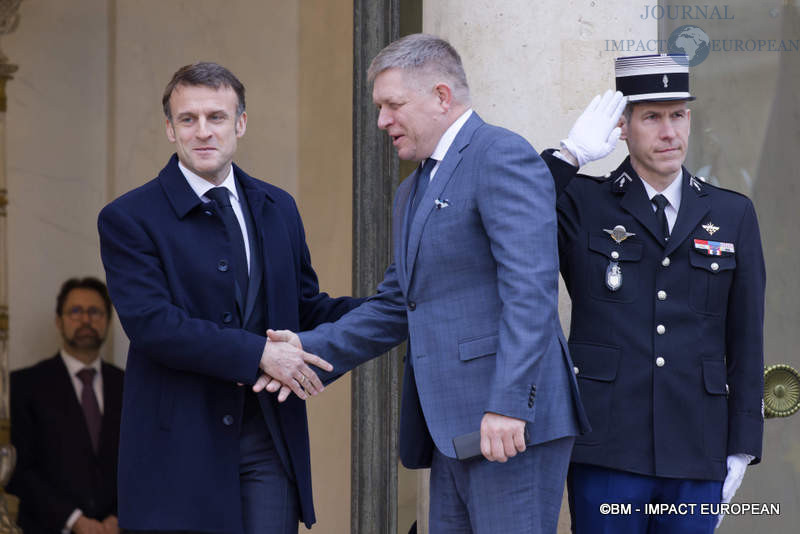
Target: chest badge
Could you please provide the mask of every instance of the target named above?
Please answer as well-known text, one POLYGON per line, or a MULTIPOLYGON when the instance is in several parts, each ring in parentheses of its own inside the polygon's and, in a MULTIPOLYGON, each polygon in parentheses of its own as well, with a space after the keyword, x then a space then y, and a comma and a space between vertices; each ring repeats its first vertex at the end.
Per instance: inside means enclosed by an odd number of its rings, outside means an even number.
POLYGON ((611 260, 606 270, 605 282, 606 286, 610 291, 615 292, 622 286, 622 273, 621 268, 618 262, 611 260))
POLYGON ((631 233, 627 232, 624 226, 620 225, 616 225, 613 229, 614 230, 604 229, 604 231, 609 234, 614 241, 619 244, 620 243, 629 237, 637 235, 635 233, 631 233))
POLYGON ((707 224, 702 225, 702 228, 706 230, 709 234, 713 236, 714 233, 719 230, 719 227, 714 225, 710 220, 707 224))

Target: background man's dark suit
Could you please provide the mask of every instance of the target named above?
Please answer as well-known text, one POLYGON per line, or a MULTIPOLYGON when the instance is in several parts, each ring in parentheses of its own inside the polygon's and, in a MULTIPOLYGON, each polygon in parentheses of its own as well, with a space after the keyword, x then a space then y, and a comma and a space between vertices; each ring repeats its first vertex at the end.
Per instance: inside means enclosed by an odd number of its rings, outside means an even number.
POLYGON ((102 368, 104 409, 98 451, 94 453, 84 415, 62 357, 58 354, 31 367, 12 372, 10 377, 11 437, 18 454, 18 461, 14 476, 8 489, 20 498, 19 524, 26 534, 53 534, 61 532, 70 514, 80 508, 85 516, 100 520, 110 515, 116 515, 117 503, 116 485, 120 419, 122 402, 123 372, 118 368, 103 361, 102 368))
MULTIPOLYGON (((179 169, 175 155, 155 179, 110 203, 100 214, 98 223, 102 256, 112 300, 131 343, 127 363, 119 467, 120 523, 123 528, 137 530, 184 530, 235 533, 242 529, 239 469, 239 444, 245 389, 235 383, 252 384, 256 380, 267 328, 304 330, 334 319, 361 302, 350 298, 332 299, 319 291, 299 213, 291 196, 281 189, 255 179, 233 165, 238 190, 252 217, 250 290, 258 293, 248 313, 240 313, 230 266, 223 258, 229 258, 231 248, 223 222, 213 206, 202 202, 179 169), (252 269, 257 259, 262 276, 252 269)), ((259 401, 278 454, 289 479, 297 485, 303 522, 310 526, 315 520, 312 502, 307 421, 305 403, 294 396, 278 406, 271 395, 262 392, 259 401)))

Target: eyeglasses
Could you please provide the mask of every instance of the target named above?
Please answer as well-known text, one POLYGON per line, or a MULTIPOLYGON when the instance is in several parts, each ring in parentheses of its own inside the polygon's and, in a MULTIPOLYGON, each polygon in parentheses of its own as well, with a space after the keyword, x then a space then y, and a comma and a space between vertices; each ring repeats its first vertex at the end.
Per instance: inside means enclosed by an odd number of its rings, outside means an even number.
POLYGON ((106 317, 106 311, 102 309, 92 306, 86 309, 80 306, 75 306, 64 311, 62 315, 69 317, 71 320, 76 321, 80 320, 86 313, 90 320, 98 320, 106 317))

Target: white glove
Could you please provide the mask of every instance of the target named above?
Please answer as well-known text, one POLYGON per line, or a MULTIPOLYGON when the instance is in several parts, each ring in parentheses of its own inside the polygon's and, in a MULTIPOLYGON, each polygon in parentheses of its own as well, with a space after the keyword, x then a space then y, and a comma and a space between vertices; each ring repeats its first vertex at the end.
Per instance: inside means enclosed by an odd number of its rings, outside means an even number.
MULTIPOLYGON (((742 482, 747 467, 753 459, 753 456, 742 453, 727 456, 727 474, 723 484, 721 493, 722 503, 729 503, 740 486, 742 482)), ((720 514, 717 524, 715 528, 718 528, 722 521, 724 514, 720 514)))
POLYGON ((618 91, 614 92, 607 90, 603 96, 598 95, 594 98, 572 126, 567 139, 561 141, 562 148, 572 154, 578 162, 579 167, 595 160, 601 159, 613 151, 621 131, 617 125, 620 117, 627 103, 627 98, 618 91))

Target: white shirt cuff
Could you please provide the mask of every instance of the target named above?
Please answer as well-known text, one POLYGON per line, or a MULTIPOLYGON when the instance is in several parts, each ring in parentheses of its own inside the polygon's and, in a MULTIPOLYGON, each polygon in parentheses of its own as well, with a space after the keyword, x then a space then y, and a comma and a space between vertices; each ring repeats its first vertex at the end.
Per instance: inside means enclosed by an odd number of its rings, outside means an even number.
POLYGON ((574 167, 577 166, 565 156, 562 154, 560 150, 556 150, 551 154, 557 158, 574 167))
POLYGON ((68 518, 66 522, 65 527, 62 531, 62 534, 69 534, 72 530, 73 527, 79 518, 83 515, 81 509, 75 509, 72 513, 68 518))

